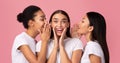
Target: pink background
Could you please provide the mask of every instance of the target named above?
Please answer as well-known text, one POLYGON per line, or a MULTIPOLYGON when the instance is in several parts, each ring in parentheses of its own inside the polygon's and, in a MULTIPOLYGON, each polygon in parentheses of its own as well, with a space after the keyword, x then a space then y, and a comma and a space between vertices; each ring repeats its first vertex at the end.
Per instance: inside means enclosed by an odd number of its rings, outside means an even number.
POLYGON ((58 9, 62 9, 68 12, 70 16, 72 24, 72 25, 77 22, 81 20, 81 18, 86 12, 91 11, 95 11, 99 12, 104 15, 105 19, 106 17, 107 29, 107 39, 109 48, 110 56, 110 62, 113 63, 120 63, 120 50, 117 48, 120 48, 119 43, 120 45, 120 38, 119 40, 120 32, 120 13, 120 1, 114 0, 1 0, 0 3, 0 31, 1 29, 0 34, 0 63, 11 63, 11 50, 14 38, 15 38, 15 36, 25 30, 24 29, 22 25, 23 24, 18 23, 16 19, 16 15, 20 12, 24 10, 23 9, 29 5, 36 5, 41 7, 45 13, 47 17, 47 20, 49 20, 49 18, 52 12, 58 9))

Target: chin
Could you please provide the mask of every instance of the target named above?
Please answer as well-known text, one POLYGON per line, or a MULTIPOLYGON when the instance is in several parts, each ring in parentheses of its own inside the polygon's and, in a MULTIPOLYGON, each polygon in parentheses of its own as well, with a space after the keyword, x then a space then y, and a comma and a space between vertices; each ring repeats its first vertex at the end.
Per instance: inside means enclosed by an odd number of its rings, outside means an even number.
POLYGON ((57 33, 57 36, 61 36, 62 35, 57 33))

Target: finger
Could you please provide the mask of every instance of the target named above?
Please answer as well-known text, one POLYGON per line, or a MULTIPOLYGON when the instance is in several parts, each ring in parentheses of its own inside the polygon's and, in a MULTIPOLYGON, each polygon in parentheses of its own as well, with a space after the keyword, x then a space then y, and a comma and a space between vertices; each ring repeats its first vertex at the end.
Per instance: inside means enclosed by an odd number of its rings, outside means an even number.
POLYGON ((45 23, 43 31, 45 32, 47 24, 48 23, 45 23))
POLYGON ((49 34, 51 37, 51 26, 48 27, 50 27, 49 30, 49 34))
POLYGON ((56 33, 55 32, 55 28, 51 28, 53 29, 54 37, 56 33))
POLYGON ((51 28, 49 24, 47 24, 46 32, 50 34, 50 28, 51 28))
POLYGON ((68 28, 65 28, 62 33, 61 39, 62 38, 65 36, 67 29, 68 28))
POLYGON ((49 31, 51 34, 51 24, 49 24, 49 31))
POLYGON ((39 28, 38 30, 38 31, 41 36, 42 32, 39 28))
POLYGON ((63 32, 64 32, 64 35, 66 33, 67 29, 66 27, 63 32))
POLYGON ((55 26, 53 29, 53 31, 55 40, 58 40, 57 35, 55 30, 55 26))

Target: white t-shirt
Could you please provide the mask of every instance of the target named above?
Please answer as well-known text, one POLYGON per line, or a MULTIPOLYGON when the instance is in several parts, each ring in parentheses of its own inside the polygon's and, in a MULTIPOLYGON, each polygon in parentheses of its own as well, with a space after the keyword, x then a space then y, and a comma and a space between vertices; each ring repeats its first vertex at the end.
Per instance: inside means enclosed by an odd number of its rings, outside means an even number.
MULTIPOLYGON (((81 41, 79 39, 75 38, 66 38, 68 39, 64 39, 64 42, 65 50, 70 60, 72 57, 72 52, 79 49, 83 49, 83 45, 81 41)), ((54 43, 52 39, 51 38, 48 44, 47 58, 48 59, 49 58, 54 47, 54 43)), ((40 52, 41 46, 41 41, 39 41, 36 46, 36 52, 40 52)), ((57 53, 57 58, 56 63, 60 63, 60 52, 57 53)))
POLYGON ((25 57, 24 57, 23 53, 19 50, 17 49, 21 46, 24 45, 28 45, 34 54, 35 54, 35 40, 27 34, 24 32, 23 32, 17 36, 16 37, 14 41, 14 43, 12 49, 12 63, 29 63, 25 57))
POLYGON ((93 42, 95 41, 89 41, 85 47, 83 55, 81 59, 81 63, 90 63, 89 55, 92 54, 93 54, 100 57, 101 59, 101 63, 105 63, 104 56, 101 46, 99 45, 97 41, 93 42))

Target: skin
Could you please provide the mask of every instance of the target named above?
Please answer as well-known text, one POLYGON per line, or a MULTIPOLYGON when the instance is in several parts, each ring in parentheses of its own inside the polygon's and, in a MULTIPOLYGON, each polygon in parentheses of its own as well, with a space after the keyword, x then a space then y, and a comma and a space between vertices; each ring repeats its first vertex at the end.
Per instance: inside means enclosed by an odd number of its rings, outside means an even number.
MULTIPOLYGON (((90 22, 86 14, 82 19, 83 20, 79 22, 78 26, 77 31, 73 31, 76 32, 77 32, 79 36, 85 35, 85 37, 87 41, 87 42, 91 41, 91 34, 94 28, 93 26, 90 26, 90 22)), ((100 57, 93 54, 90 54, 89 57, 91 63, 101 63, 101 58, 100 57)))
POLYGON ((57 13, 59 14, 55 14, 52 18, 52 20, 51 24, 54 34, 54 47, 52 52, 48 60, 48 63, 56 63, 57 53, 59 48, 60 56, 61 56, 60 60, 61 58, 61 63, 79 63, 80 61, 81 56, 82 52, 81 50, 77 50, 72 53, 72 59, 69 59, 65 50, 64 43, 64 41, 63 40, 68 37, 66 35, 67 27, 69 27, 69 23, 67 17, 64 15, 60 13, 57 13))
POLYGON ((30 63, 45 63, 46 59, 47 44, 50 37, 50 26, 46 23, 45 22, 45 14, 41 11, 39 11, 35 13, 36 16, 32 19, 34 20, 29 20, 28 25, 29 26, 27 30, 26 29, 26 33, 30 36, 35 39, 35 38, 39 33, 40 35, 40 36, 43 42, 42 43, 42 48, 40 54, 39 52, 37 58, 36 56, 31 50, 28 45, 23 45, 18 48, 23 54, 28 61, 30 63))
POLYGON ((78 24, 74 24, 72 28, 71 29, 71 36, 76 38, 80 38, 77 32, 78 28, 78 24))

